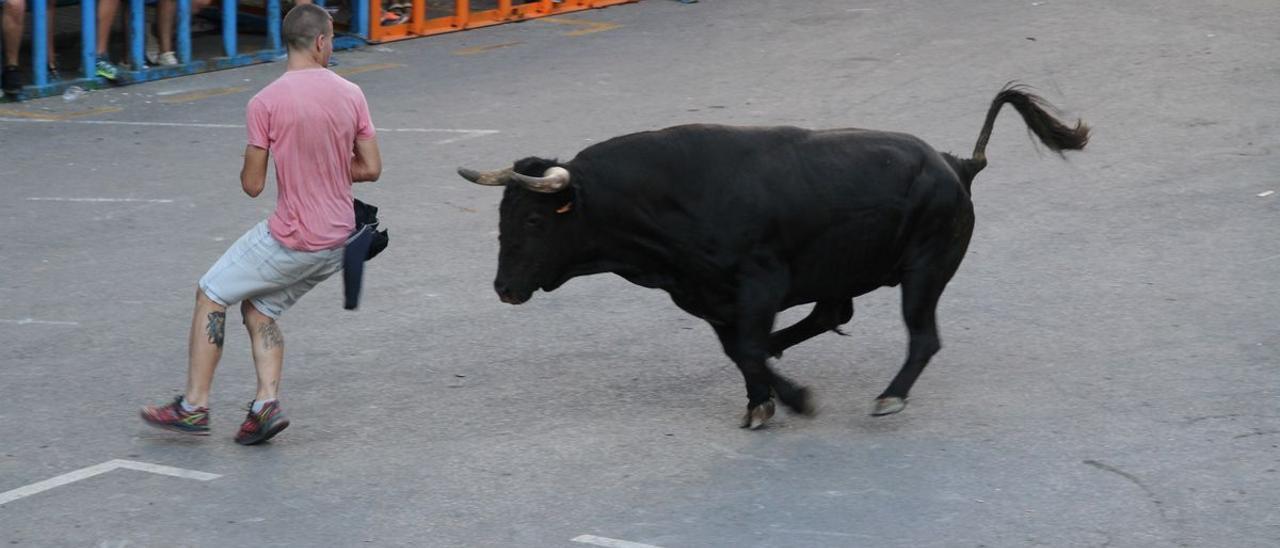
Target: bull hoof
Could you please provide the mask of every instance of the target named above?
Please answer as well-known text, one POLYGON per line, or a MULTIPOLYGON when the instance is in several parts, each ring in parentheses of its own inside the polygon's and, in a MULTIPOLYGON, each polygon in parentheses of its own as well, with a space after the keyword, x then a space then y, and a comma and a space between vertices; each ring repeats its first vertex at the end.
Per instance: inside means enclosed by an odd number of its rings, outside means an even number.
POLYGON ((749 406, 747 411, 743 418, 741 427, 755 430, 760 428, 775 414, 775 404, 771 399, 764 403, 753 407, 749 406))
POLYGON ((906 399, 894 396, 888 396, 877 399, 873 410, 871 416, 883 416, 901 412, 906 406, 906 399))

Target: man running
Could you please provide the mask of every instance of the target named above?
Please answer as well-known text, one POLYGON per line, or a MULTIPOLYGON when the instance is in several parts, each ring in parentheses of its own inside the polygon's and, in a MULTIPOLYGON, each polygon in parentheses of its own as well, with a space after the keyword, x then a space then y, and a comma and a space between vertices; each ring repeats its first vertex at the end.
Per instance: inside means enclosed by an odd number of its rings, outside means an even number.
POLYGON ((209 434, 209 391, 222 351, 227 307, 238 302, 248 331, 257 375, 257 393, 234 441, 243 445, 260 444, 290 425, 277 400, 285 343, 276 320, 307 292, 341 268, 344 247, 356 227, 351 183, 377 180, 381 172, 381 160, 366 100, 360 88, 325 68, 332 53, 333 27, 329 13, 317 6, 307 3, 293 8, 283 20, 283 33, 288 49, 286 73, 256 94, 247 105, 248 140, 241 177, 243 191, 256 198, 265 187, 269 155, 274 155, 278 196, 275 212, 236 241, 199 281, 189 341, 189 370, 186 391, 169 404, 142 408, 141 418, 152 426, 198 435, 209 434))

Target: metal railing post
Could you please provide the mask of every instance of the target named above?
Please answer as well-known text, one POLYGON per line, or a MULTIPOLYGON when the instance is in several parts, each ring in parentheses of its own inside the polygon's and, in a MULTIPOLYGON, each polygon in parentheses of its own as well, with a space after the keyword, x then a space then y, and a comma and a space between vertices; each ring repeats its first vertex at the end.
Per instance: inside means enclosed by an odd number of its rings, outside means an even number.
POLYGON ((282 48, 281 26, 282 22, 281 9, 280 0, 267 0, 266 4, 267 16, 267 31, 269 38, 270 46, 274 52, 279 53, 282 48))
POLYGON ((83 78, 90 79, 95 77, 96 69, 95 65, 97 56, 96 43, 97 4, 95 0, 81 0, 81 15, 82 25, 81 34, 82 40, 81 59, 83 78))
POLYGON ((369 0, 355 0, 353 4, 353 16, 352 23, 357 35, 367 40, 371 37, 369 10, 369 0))
POLYGON ((411 6, 411 15, 410 19, 412 23, 411 29, 413 34, 421 35, 426 23, 426 17, 427 9, 426 0, 413 0, 411 6))
POLYGON ((146 64, 145 59, 145 11, 144 0, 129 0, 129 25, 130 41, 129 56, 132 70, 137 71, 143 70, 146 64))
POLYGON ((470 4, 469 0, 456 0, 455 5, 455 21, 454 26, 457 28, 466 28, 470 20, 470 4))
POLYGON ((226 57, 232 58, 237 56, 237 46, 236 42, 237 34, 237 0, 223 0, 222 5, 222 19, 224 52, 226 57))
POLYGON ((48 84, 48 76, 47 69, 50 52, 47 51, 47 34, 48 30, 47 11, 48 7, 45 0, 34 0, 32 7, 32 51, 34 82, 36 86, 44 86, 48 84))
POLYGON ((181 64, 186 65, 192 63, 191 38, 191 0, 177 0, 177 53, 181 64))

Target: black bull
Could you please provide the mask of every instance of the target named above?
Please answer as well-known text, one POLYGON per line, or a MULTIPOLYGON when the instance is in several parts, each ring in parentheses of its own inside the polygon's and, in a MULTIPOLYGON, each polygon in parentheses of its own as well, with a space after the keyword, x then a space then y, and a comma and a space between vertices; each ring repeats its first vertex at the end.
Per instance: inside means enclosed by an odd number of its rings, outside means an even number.
POLYGON ((791 127, 757 128, 689 125, 622 136, 591 146, 566 163, 527 157, 508 169, 488 172, 460 169, 459 174, 475 183, 506 187, 500 208, 500 256, 495 288, 503 302, 522 304, 538 289, 550 292, 576 276, 612 272, 640 286, 664 289, 680 308, 709 322, 745 379, 749 404, 742 425, 756 429, 774 413, 773 395, 797 413, 814 412, 808 390, 771 370, 766 360, 790 347, 852 320, 853 298, 883 286, 902 285, 902 309, 909 336, 908 357, 877 403, 872 414, 885 415, 904 409, 909 390, 940 345, 935 316, 939 298, 961 262, 973 231, 974 215, 969 189, 975 175, 986 166, 985 146, 1002 105, 1012 104, 1039 140, 1055 152, 1083 149, 1089 130, 1080 120, 1072 128, 1050 114, 1052 107, 1023 88, 1009 85, 994 97, 971 159, 940 153, 913 135, 859 129, 809 130, 791 127), (771 333, 776 315, 787 307, 816 302, 811 314, 790 327, 771 333))

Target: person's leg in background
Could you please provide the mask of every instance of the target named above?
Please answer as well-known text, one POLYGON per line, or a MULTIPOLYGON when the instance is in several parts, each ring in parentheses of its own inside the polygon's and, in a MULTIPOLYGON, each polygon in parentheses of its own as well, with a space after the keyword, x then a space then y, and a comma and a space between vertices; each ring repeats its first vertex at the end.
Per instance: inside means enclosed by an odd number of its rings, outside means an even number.
POLYGON ((24 84, 18 61, 24 29, 25 13, 26 7, 25 0, 3 0, 0 4, 0 32, 3 36, 3 55, 2 72, 0 77, 4 93, 18 94, 24 84))
MULTIPOLYGON (((150 61, 157 65, 162 66, 176 65, 180 62, 176 55, 175 34, 177 23, 177 0, 159 0, 157 8, 157 22, 156 26, 159 49, 157 55, 150 61)), ((213 0, 191 0, 191 17, 209 6, 213 0)))
POLYGON ((47 0, 46 23, 46 41, 48 80, 53 82, 61 79, 58 62, 56 57, 55 38, 55 13, 56 5, 55 0, 47 0))
POLYGON ((97 41, 96 45, 97 59, 95 63, 96 75, 102 78, 113 81, 119 77, 119 68, 110 61, 108 52, 111 30, 118 11, 120 0, 98 0, 97 27, 97 41))

